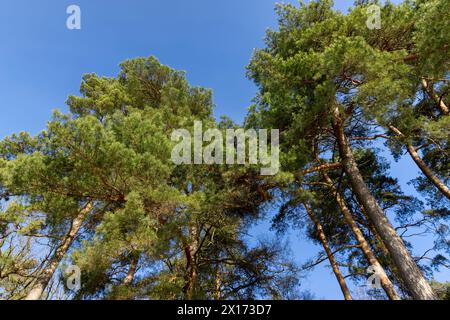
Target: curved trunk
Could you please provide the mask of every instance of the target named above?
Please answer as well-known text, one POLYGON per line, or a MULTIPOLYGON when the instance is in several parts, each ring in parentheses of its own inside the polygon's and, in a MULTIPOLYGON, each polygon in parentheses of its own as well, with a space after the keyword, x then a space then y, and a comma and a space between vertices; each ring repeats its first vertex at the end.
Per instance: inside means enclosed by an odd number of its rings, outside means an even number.
MULTIPOLYGON (((450 190, 434 173, 427 165, 422 159, 412 144, 406 143, 407 150, 413 160, 417 165, 425 176, 427 177, 429 181, 433 183, 440 192, 450 200, 450 190)), ((396 134, 401 137, 405 136, 398 129, 393 126, 388 127, 396 134)))
POLYGON ((391 300, 400 300, 400 297, 397 293, 394 286, 388 277, 382 266, 373 252, 369 244, 365 238, 361 230, 356 223, 351 212, 348 208, 343 198, 336 188, 334 187, 333 182, 327 174, 323 173, 324 178, 326 183, 329 184, 332 191, 333 192, 337 202, 347 224, 351 229, 354 234, 357 241, 364 255, 370 264, 377 270, 377 274, 380 280, 380 283, 387 295, 391 300))
POLYGON ((48 262, 47 265, 37 278, 32 288, 24 300, 41 300, 44 292, 55 272, 60 262, 65 255, 69 249, 81 227, 86 217, 91 210, 93 206, 90 201, 79 213, 72 221, 71 226, 67 234, 62 239, 60 244, 55 251, 55 252, 48 262))
POLYGON ((442 114, 446 115, 450 115, 450 111, 446 104, 445 104, 443 100, 434 93, 432 88, 430 88, 426 79, 422 78, 422 85, 427 93, 435 102, 439 107, 440 110, 442 114))
POLYGON ((433 172, 426 164, 421 158, 414 148, 411 144, 407 144, 407 148, 408 152, 411 156, 414 161, 418 166, 427 178, 437 187, 439 191, 443 194, 449 199, 450 199, 450 190, 433 172))
POLYGON ((353 192, 369 217, 383 240, 394 262, 405 285, 414 299, 421 300, 428 300, 437 299, 432 289, 406 247, 402 239, 400 238, 380 207, 363 179, 353 155, 351 148, 345 135, 341 119, 338 110, 335 110, 333 125, 339 148, 339 151, 345 173, 348 177, 353 192))
POLYGON ((315 216, 311 208, 304 202, 304 206, 310 218, 313 222, 315 226, 319 239, 325 251, 333 271, 340 286, 342 292, 344 296, 345 300, 353 300, 344 278, 334 257, 333 253, 329 246, 322 226, 318 219, 315 216))

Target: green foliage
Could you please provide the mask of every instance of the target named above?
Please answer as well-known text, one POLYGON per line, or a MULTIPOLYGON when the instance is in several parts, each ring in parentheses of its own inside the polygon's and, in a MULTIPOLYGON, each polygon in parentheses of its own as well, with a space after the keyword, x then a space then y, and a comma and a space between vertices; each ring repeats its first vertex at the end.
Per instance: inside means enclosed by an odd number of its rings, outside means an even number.
MULTIPOLYGON (((402 156, 407 142, 421 148, 421 155, 426 163, 444 183, 449 184, 448 156, 449 118, 439 111, 439 99, 447 104, 448 80, 448 24, 445 17, 449 1, 436 0, 432 1, 406 1, 399 5, 381 4, 381 29, 370 29, 366 26, 368 1, 359 1, 344 15, 334 10, 332 1, 311 1, 307 4, 302 2, 298 8, 289 4, 278 5, 279 29, 267 31, 265 48, 256 50, 248 67, 248 77, 259 86, 259 92, 246 120, 248 126, 279 128, 282 132, 280 161, 283 170, 297 177, 296 182, 285 189, 286 199, 274 223, 283 230, 286 220, 303 227, 305 215, 301 204, 306 201, 312 206, 332 244, 338 250, 354 241, 340 218, 333 199, 329 199, 330 190, 324 187, 320 173, 303 176, 302 171, 320 164, 340 161, 334 125, 335 109, 342 120, 345 134, 349 140, 365 182, 383 209, 396 213, 397 222, 407 230, 411 224, 423 227, 437 238, 434 249, 445 251, 448 246, 448 233, 443 219, 448 216, 448 201, 426 177, 419 176, 415 182, 417 190, 428 196, 428 204, 432 212, 421 217, 417 212, 424 209, 418 200, 404 195, 394 179, 389 176, 386 165, 374 154, 381 151, 381 143, 371 141, 383 138, 397 160, 402 156), (427 93, 421 82, 427 79, 431 94, 427 93), (401 137, 391 131, 392 124, 403 133, 401 137)), ((380 250, 382 244, 374 236, 369 222, 354 198, 345 174, 340 169, 329 173, 343 194, 357 221, 367 232, 366 237, 372 240, 373 249, 387 270, 395 274, 391 261, 380 250)), ((340 256, 346 258, 350 273, 359 276, 366 263, 356 249, 340 256), (356 266, 351 260, 357 260, 356 266)), ((311 224, 308 235, 318 241, 315 229, 311 224)))
MULTIPOLYGON (((0 299, 23 299, 34 284, 52 263, 64 266, 75 264, 82 269, 81 289, 73 293, 63 286, 64 276, 53 271, 50 277, 68 297, 78 299, 213 299, 298 298, 299 270, 290 260, 286 245, 277 240, 249 244, 246 237, 250 227, 276 206, 281 206, 273 224, 281 232, 292 226, 304 229, 311 240, 319 244, 318 232, 306 217, 302 204, 308 203, 321 224, 340 265, 346 267, 351 278, 357 282, 362 281, 368 265, 351 230, 341 217, 336 200, 320 171, 304 172, 314 166, 341 162, 334 122, 338 113, 361 174, 371 192, 382 208, 395 215, 399 231, 418 225, 437 237, 433 250, 438 252, 425 272, 445 266, 448 252, 448 202, 426 177, 419 176, 413 183, 427 198, 426 211, 420 201, 403 193, 396 179, 389 176, 389 164, 380 156, 381 144, 373 141, 382 138, 396 160, 400 159, 408 144, 418 148, 425 164, 446 184, 450 181, 449 141, 450 119, 439 102, 449 105, 449 27, 445 14, 450 11, 447 0, 407 1, 399 5, 387 3, 381 6, 382 29, 372 30, 366 27, 368 1, 358 1, 346 15, 335 10, 331 0, 318 0, 297 6, 282 4, 277 6, 279 28, 267 32, 265 48, 254 52, 247 74, 260 88, 244 124, 252 128, 279 129, 281 134, 281 172, 275 177, 260 177, 257 166, 203 165, 174 165, 171 160, 173 129, 191 129, 195 121, 202 121, 203 127, 224 130, 237 127, 229 118, 214 121, 211 89, 190 86, 184 73, 163 65, 154 57, 133 59, 123 62, 116 77, 102 77, 92 73, 83 76, 79 96, 68 97, 69 114, 56 111, 44 130, 35 136, 24 133, 14 134, 0 141, 0 199, 5 206, 0 212, 0 299), (79 230, 71 236, 74 225, 81 218, 79 230), (392 133, 391 126, 398 128, 403 135, 392 133)), ((329 172, 335 188, 340 192, 375 254, 397 287, 408 296, 392 260, 352 191, 348 177, 340 167, 329 172)), ((443 285, 433 284, 441 297, 447 299, 443 285)))
MULTIPOLYGON (((24 133, 7 138, 0 143, 0 185, 9 202, 6 210, 1 212, 2 230, 11 225, 21 226, 15 233, 30 241, 42 236, 50 247, 48 256, 38 257, 44 267, 66 237, 86 203, 93 204, 68 251, 63 253, 63 265, 77 265, 82 271, 81 288, 76 292, 66 292, 70 297, 82 299, 102 298, 113 299, 163 299, 200 298, 204 299, 292 295, 296 286, 295 267, 287 260, 280 266, 284 248, 266 244, 250 247, 242 240, 252 222, 260 217, 260 208, 270 199, 271 181, 258 178, 252 168, 209 166, 175 166, 171 160, 171 151, 174 144, 170 139, 173 129, 192 127, 195 120, 202 120, 205 127, 221 127, 212 118, 212 99, 210 90, 189 86, 183 73, 161 65, 154 57, 133 59, 122 63, 119 75, 115 78, 105 78, 92 74, 84 75, 80 91, 82 96, 69 96, 70 114, 62 114, 56 110, 46 129, 33 138, 24 133)), ((61 284, 65 279, 54 274, 53 279, 61 284)), ((32 272, 38 274, 43 272, 35 266, 32 272)), ((5 290, 13 292, 4 284, 5 290)))

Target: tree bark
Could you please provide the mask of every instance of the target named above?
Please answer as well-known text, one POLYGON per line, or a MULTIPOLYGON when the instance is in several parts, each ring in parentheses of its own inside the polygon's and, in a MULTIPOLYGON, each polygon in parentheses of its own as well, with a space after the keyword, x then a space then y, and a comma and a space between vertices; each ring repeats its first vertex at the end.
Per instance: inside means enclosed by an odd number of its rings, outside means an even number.
POLYGON ((135 274, 136 273, 139 260, 139 255, 134 255, 132 258, 128 272, 126 277, 124 278, 123 283, 125 285, 129 285, 133 282, 135 274))
MULTIPOLYGON (((414 147, 411 143, 406 142, 406 147, 408 152, 413 160, 417 165, 425 176, 427 177, 430 182, 434 184, 437 189, 445 196, 450 200, 450 190, 434 173, 427 165, 422 159, 414 147)), ((404 134, 392 125, 388 127, 397 135, 404 138, 404 134)))
POLYGON ((222 294, 221 290, 222 284, 222 278, 221 274, 220 265, 221 264, 217 263, 216 266, 214 283, 215 285, 214 292, 214 296, 215 300, 221 300, 222 298, 222 294))
POLYGON ((442 114, 447 115, 449 115, 450 113, 449 109, 442 99, 435 95, 435 94, 432 89, 433 88, 430 88, 426 79, 422 78, 422 85, 425 90, 430 97, 439 107, 440 110, 442 114))
POLYGON ((68 232, 63 238, 61 242, 48 262, 44 270, 40 274, 37 278, 32 288, 24 300, 41 300, 44 292, 55 272, 60 262, 67 252, 72 244, 84 221, 86 217, 92 209, 93 205, 92 202, 88 202, 85 206, 72 221, 70 228, 68 232))
POLYGON ((320 171, 330 170, 337 169, 342 167, 342 164, 340 163, 331 163, 327 164, 323 164, 307 169, 302 171, 301 174, 304 175, 320 171))
POLYGON ((197 258, 199 243, 198 236, 198 229, 195 225, 190 227, 190 244, 185 247, 186 263, 186 270, 187 272, 185 285, 183 289, 185 296, 186 300, 191 300, 195 298, 196 289, 198 277, 197 258))
POLYGON ((352 190, 357 198, 359 203, 364 207, 365 211, 371 220, 385 243, 405 285, 414 299, 421 300, 429 300, 436 299, 436 296, 403 242, 400 238, 380 207, 364 181, 355 160, 343 128, 343 123, 340 117, 339 110, 335 108, 333 125, 339 148, 340 157, 341 157, 344 170, 349 179, 352 190))
POLYGON ((348 208, 345 201, 337 189, 334 187, 333 182, 329 176, 325 173, 322 173, 326 183, 330 185, 330 188, 335 197, 341 211, 347 224, 351 229, 354 234, 357 241, 364 255, 370 264, 378 271, 377 274, 379 277, 381 285, 389 298, 392 300, 400 300, 400 297, 397 293, 394 286, 388 277, 382 266, 373 252, 368 242, 365 238, 361 230, 355 221, 351 212, 348 208))
POLYGON ((367 222, 367 227, 370 232, 375 236, 374 243, 375 246, 382 251, 383 255, 386 257, 390 257, 390 254, 385 245, 382 239, 376 229, 374 225, 366 213, 363 207, 358 203, 358 205, 367 222))
POLYGON ((345 300, 353 300, 349 289, 348 288, 344 278, 335 259, 332 251, 329 246, 327 239, 322 226, 319 220, 315 216, 313 210, 304 202, 304 206, 308 215, 314 224, 316 229, 317 234, 327 256, 333 271, 343 293, 345 300))

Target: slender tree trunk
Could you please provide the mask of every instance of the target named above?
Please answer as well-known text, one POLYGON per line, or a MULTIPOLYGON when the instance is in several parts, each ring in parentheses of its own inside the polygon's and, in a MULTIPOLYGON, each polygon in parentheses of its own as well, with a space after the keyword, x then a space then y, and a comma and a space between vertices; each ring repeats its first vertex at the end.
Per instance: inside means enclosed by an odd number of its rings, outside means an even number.
POLYGON ((136 273, 139 260, 139 255, 134 255, 132 258, 128 272, 126 277, 124 278, 123 283, 125 285, 129 285, 133 282, 135 274, 136 273))
POLYGON ((191 300, 195 298, 196 289, 198 277, 197 258, 198 249, 199 245, 198 234, 198 229, 195 225, 190 228, 190 245, 185 247, 186 263, 186 269, 187 273, 186 278, 186 283, 183 289, 185 296, 187 300, 191 300))
POLYGON ((67 234, 62 239, 60 244, 55 251, 55 252, 48 262, 44 270, 40 274, 37 279, 32 288, 25 299, 26 300, 38 300, 42 299, 43 292, 44 292, 55 272, 60 262, 67 252, 72 244, 84 221, 86 217, 89 213, 93 206, 91 202, 88 202, 85 206, 72 221, 70 228, 67 234))
POLYGON ((390 255, 383 241, 377 231, 375 227, 370 219, 367 215, 363 207, 358 203, 358 205, 361 211, 365 218, 368 225, 367 228, 372 232, 376 239, 374 241, 378 248, 382 251, 384 256, 389 257, 390 255))
MULTIPOLYGON (((395 265, 395 264, 392 263, 392 259, 388 250, 383 240, 380 236, 378 232, 373 224, 370 219, 365 212, 363 206, 359 205, 360 209, 367 221, 369 230, 372 232, 376 239, 375 240, 375 244, 379 250, 381 250, 384 257, 386 257, 389 259, 387 263, 392 273, 397 274, 398 274, 398 271, 395 265)), ((403 288, 403 284, 401 283, 401 284, 403 288)))
POLYGON ((214 283, 215 285, 214 292, 214 296, 215 300, 221 300, 222 298, 221 285, 222 287, 222 278, 221 274, 220 265, 221 264, 217 263, 216 266, 214 283))
POLYGON ((400 238, 380 207, 364 181, 358 167, 353 155, 352 150, 345 135, 341 118, 338 110, 336 108, 334 116, 334 121, 333 125, 339 148, 340 157, 341 157, 344 170, 348 177, 353 192, 376 228, 385 243, 405 285, 414 299, 421 300, 427 300, 436 299, 436 296, 403 242, 400 238))
MULTIPOLYGON (((416 150, 412 144, 407 142, 406 144, 407 150, 413 160, 417 165, 425 176, 427 177, 429 181, 433 183, 440 192, 450 200, 450 190, 434 173, 426 164, 419 155, 416 150)), ((397 128, 393 126, 388 127, 396 134, 401 137, 405 137, 397 128)))
MULTIPOLYGON (((361 211, 365 218, 368 225, 367 228, 372 232, 376 239, 374 239, 374 245, 379 249, 380 249, 385 257, 390 257, 390 254, 383 240, 380 236, 374 225, 366 213, 363 207, 358 203, 358 205, 361 211)), ((390 268, 396 270, 395 267, 391 263, 390 268)))
POLYGON ((310 218, 313 222, 315 226, 319 239, 325 251, 333 271, 343 293, 345 300, 353 300, 349 289, 348 288, 344 278, 335 259, 332 251, 329 246, 325 233, 321 224, 319 220, 315 216, 313 210, 304 202, 304 206, 310 218))
POLYGON ((449 115, 450 114, 450 110, 449 109, 442 99, 441 99, 434 93, 432 88, 430 88, 426 79, 422 78, 422 85, 425 90, 430 97, 431 98, 437 103, 442 114, 447 115, 449 115))
POLYGON ((326 183, 329 184, 332 191, 340 208, 345 220, 347 224, 351 229, 354 234, 357 241, 364 255, 370 264, 377 270, 377 274, 380 280, 381 285, 389 298, 392 300, 400 300, 400 297, 397 293, 394 286, 388 277, 382 266, 373 252, 368 242, 365 238, 361 230, 355 221, 351 212, 347 206, 345 201, 337 189, 334 187, 333 182, 329 176, 325 173, 323 173, 324 178, 326 183))

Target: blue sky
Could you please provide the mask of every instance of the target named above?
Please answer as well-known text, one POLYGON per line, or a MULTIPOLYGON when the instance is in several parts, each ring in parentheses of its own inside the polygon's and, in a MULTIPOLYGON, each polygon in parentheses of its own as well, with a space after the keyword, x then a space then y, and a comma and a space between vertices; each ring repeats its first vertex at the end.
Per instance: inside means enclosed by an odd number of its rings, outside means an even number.
POLYGON ((215 89, 216 114, 226 114, 237 120, 242 119, 255 91, 252 83, 245 78, 245 69, 254 48, 261 47, 266 27, 275 26, 274 1, 264 0, 229 0, 225 1, 203 0, 151 0, 112 1, 100 0, 42 0, 38 1, 22 0, 3 0, 0 15, 0 35, 2 40, 0 54, 0 104, 9 114, 0 120, 0 136, 24 129, 38 131, 44 126, 54 108, 63 108, 68 94, 77 94, 82 74, 92 72, 102 75, 112 76, 117 74, 119 62, 131 57, 155 55, 163 63, 180 70, 185 70, 191 83, 215 89), (66 7, 71 4, 79 4, 82 14, 82 30, 66 30, 66 7))
MULTIPOLYGON (((3 0, 0 12, 0 107, 2 112, 0 119, 0 139, 13 132, 26 131, 36 133, 43 129, 54 108, 66 110, 64 103, 68 95, 78 93, 82 74, 91 72, 106 76, 116 76, 119 62, 133 57, 155 55, 161 62, 174 68, 186 71, 190 84, 213 88, 217 116, 226 115, 241 122, 256 91, 253 83, 245 78, 245 70, 254 48, 262 47, 266 28, 277 26, 273 0, 108 0, 38 0, 3 0), (82 15, 82 30, 68 30, 66 26, 66 8, 72 4, 80 5, 82 15)), ((328 268, 318 267, 303 283, 303 289, 309 289, 319 298, 340 299, 342 295, 333 276, 328 268)), ((405 184, 418 173, 408 158, 392 166, 393 170, 407 192, 414 192, 413 188, 405 184)), ((293 236, 292 252, 300 263, 314 255, 319 248, 300 237, 293 236)), ((343 10, 354 0, 338 0, 336 7, 343 10)), ((255 229, 255 238, 268 227, 264 224, 255 229)), ((439 280, 450 280, 449 273, 440 275, 439 280)))

